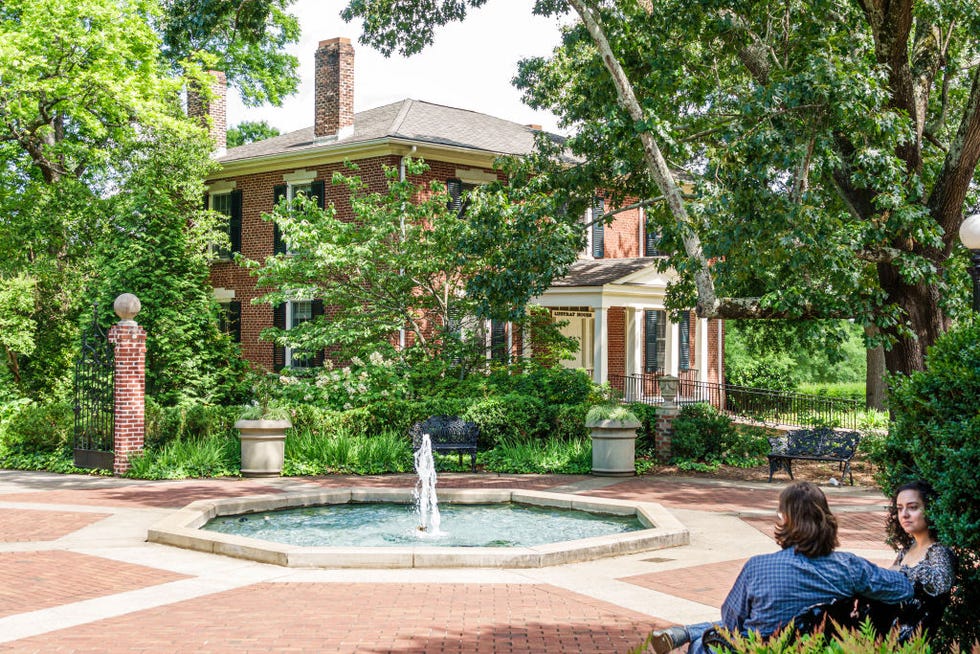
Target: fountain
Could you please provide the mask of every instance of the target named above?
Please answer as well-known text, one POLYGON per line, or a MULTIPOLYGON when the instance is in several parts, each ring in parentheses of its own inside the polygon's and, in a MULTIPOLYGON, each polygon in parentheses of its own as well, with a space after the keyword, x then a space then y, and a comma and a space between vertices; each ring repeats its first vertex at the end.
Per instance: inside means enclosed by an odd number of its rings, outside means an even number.
POLYGON ((240 498, 198 500, 160 521, 148 531, 148 541, 292 567, 358 568, 457 567, 540 567, 665 548, 689 543, 689 532, 659 504, 538 491, 510 489, 449 489, 436 496, 436 475, 429 436, 425 434, 415 456, 417 480, 414 488, 352 488, 311 490, 240 498), (451 534, 441 530, 440 499, 444 506, 451 534), (404 507, 414 504, 414 513, 404 507))
POLYGON ((420 532, 436 536, 440 535, 440 524, 441 520, 436 492, 437 477, 431 447, 431 439, 429 434, 423 434, 420 446, 414 454, 415 467, 418 478, 414 493, 415 506, 419 521, 418 529, 420 532))

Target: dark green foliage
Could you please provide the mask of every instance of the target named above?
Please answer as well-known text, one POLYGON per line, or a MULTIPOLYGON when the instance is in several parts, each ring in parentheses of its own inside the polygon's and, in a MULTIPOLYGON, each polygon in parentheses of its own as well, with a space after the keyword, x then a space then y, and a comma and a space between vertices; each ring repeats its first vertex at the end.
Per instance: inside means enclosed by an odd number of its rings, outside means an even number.
POLYGON ((711 462, 719 461, 736 435, 731 419, 717 411, 712 405, 702 403, 684 405, 673 423, 673 431, 671 443, 672 454, 675 460, 683 460, 711 462))
POLYGON ((144 479, 177 479, 191 477, 239 476, 240 462, 240 442, 236 434, 214 434, 210 436, 171 440, 159 448, 145 450, 142 454, 130 458, 131 467, 125 476, 144 479))
POLYGON ((162 406, 149 398, 145 408, 145 448, 150 449, 160 449, 169 442, 193 439, 205 439, 215 437, 227 437, 235 434, 233 426, 242 407, 235 406, 219 406, 188 403, 176 406, 162 406))
POLYGON ((980 477, 980 366, 980 321, 974 320, 944 334, 928 352, 926 370, 904 378, 892 378, 890 402, 893 418, 886 441, 875 455, 875 463, 882 468, 880 478, 883 490, 889 494, 902 483, 916 479, 928 481, 937 491, 937 500, 928 507, 929 517, 936 527, 941 542, 954 548, 959 557, 960 572, 952 603, 946 614, 942 634, 947 643, 954 640, 966 651, 980 636, 980 623, 976 619, 980 598, 980 477))
POLYGON ((642 426, 637 430, 637 439, 636 446, 638 451, 645 452, 653 452, 655 448, 655 433, 657 413, 657 406, 655 405, 637 402, 629 404, 629 408, 640 421, 642 426))
POLYGON ((487 381, 488 388, 504 392, 512 392, 536 397, 546 404, 579 404, 592 401, 595 394, 595 386, 587 372, 560 367, 547 367, 536 365, 532 362, 525 365, 521 371, 502 370, 490 375, 487 381))
POLYGON ((71 406, 66 401, 23 405, 2 424, 2 439, 3 449, 10 454, 47 454, 63 452, 71 447, 74 417, 71 406))
POLYGON ((584 423, 590 405, 584 404, 561 404, 549 408, 549 412, 552 416, 552 426, 545 435, 562 440, 572 440, 589 437, 589 430, 584 423))
POLYGON ((541 400, 533 397, 513 393, 505 395, 488 397, 471 404, 462 417, 477 424, 480 428, 480 447, 492 447, 503 440, 527 440, 539 437, 547 426, 547 422, 542 419, 544 404, 541 400))
POLYGON ((249 106, 258 106, 266 102, 279 106, 285 97, 295 92, 298 82, 296 57, 285 52, 288 46, 298 42, 300 34, 298 19, 286 11, 291 2, 287 0, 254 0, 247 2, 236 0, 162 0, 159 27, 162 37, 162 53, 173 67, 182 67, 185 61, 203 54, 210 62, 219 57, 221 70, 227 73, 229 83, 238 88, 244 103, 249 106))

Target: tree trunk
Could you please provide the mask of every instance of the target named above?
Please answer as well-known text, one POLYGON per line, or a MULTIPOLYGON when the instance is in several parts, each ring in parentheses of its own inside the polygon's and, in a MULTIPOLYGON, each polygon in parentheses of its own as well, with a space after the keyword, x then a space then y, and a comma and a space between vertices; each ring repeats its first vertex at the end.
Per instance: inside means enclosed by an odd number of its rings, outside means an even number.
POLYGON ((910 285, 904 282, 895 267, 890 264, 879 264, 878 269, 880 286, 888 293, 888 301, 897 305, 902 311, 911 334, 901 332, 897 327, 884 328, 883 332, 894 339, 894 344, 885 354, 885 365, 889 373, 907 375, 925 368, 925 352, 949 327, 949 321, 940 305, 939 290, 935 285, 921 284, 910 285))
MULTIPOLYGON (((866 350, 866 408, 884 411, 887 392, 884 376, 886 369, 884 347, 880 346, 866 350)), ((877 331, 874 327, 866 327, 865 331, 869 335, 877 331)))

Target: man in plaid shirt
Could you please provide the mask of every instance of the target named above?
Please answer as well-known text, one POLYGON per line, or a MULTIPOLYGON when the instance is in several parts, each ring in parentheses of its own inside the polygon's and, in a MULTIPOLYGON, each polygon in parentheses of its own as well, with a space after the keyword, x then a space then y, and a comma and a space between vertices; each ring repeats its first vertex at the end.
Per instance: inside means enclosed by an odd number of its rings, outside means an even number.
POLYGON ((775 538, 782 551, 752 557, 745 564, 722 607, 722 622, 673 627, 652 633, 652 649, 659 654, 663 654, 689 642, 688 654, 706 654, 700 638, 709 627, 724 627, 733 632, 744 633, 755 631, 766 637, 784 626, 805 609, 813 605, 856 596, 888 603, 898 603, 912 598, 913 586, 902 572, 881 568, 851 553, 838 552, 837 521, 830 510, 824 493, 811 482, 797 482, 787 487, 780 495, 775 538))

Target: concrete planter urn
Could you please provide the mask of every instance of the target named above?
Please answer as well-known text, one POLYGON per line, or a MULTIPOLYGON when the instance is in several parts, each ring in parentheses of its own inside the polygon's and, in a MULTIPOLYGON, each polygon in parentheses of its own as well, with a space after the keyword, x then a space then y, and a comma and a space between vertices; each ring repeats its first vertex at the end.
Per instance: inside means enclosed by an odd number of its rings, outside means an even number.
POLYGON ((286 430, 292 426, 290 420, 268 419, 240 419, 233 425, 240 431, 241 453, 241 474, 245 477, 277 477, 281 475, 284 461, 284 443, 286 436, 286 430))
POLYGON ((637 435, 636 431, 642 424, 632 413, 626 411, 609 418, 594 415, 592 411, 586 420, 586 427, 590 428, 592 445, 592 474, 598 476, 635 476, 635 443, 637 435))

